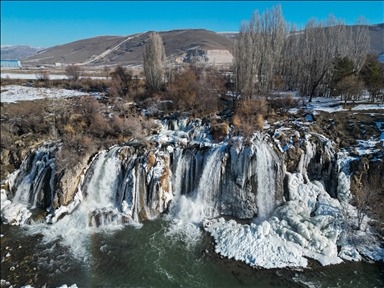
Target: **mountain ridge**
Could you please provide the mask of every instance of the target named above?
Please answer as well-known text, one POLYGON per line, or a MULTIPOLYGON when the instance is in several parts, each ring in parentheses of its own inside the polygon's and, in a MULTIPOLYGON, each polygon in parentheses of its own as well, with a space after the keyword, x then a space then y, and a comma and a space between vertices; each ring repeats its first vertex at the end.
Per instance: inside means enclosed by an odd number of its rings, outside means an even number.
POLYGON ((37 53, 37 52, 45 49, 45 47, 35 47, 27 45, 1 45, 1 59, 3 60, 22 59, 28 57, 37 53))
MULTIPOLYGON (((134 66, 143 64, 143 49, 146 42, 151 31, 122 36, 111 35, 99 36, 82 39, 76 41, 47 48, 36 53, 21 60, 23 66, 33 66, 35 65, 61 63, 66 64, 99 65, 130 65, 134 66)), ((239 32, 216 32, 204 29, 176 29, 174 30, 162 31, 158 32, 162 37, 167 58, 171 62, 191 62, 195 61, 208 63, 229 64, 232 62, 232 52, 235 40, 239 32)), ((370 51, 368 52, 379 56, 384 54, 384 23, 369 25, 370 43, 370 51)), ((351 25, 353 30, 355 25, 351 25)))
MULTIPOLYGON (((54 46, 46 49, 37 54, 22 60, 22 65, 54 64, 56 62, 69 64, 74 63, 97 65, 108 65, 112 64, 127 65, 138 65, 142 64, 143 49, 151 31, 124 36, 101 36, 84 39, 65 44, 54 46)), ((204 52, 212 50, 227 51, 230 63, 232 58, 231 51, 235 40, 226 37, 215 32, 203 29, 176 29, 178 30, 164 31, 159 32, 163 40, 164 45, 167 58, 172 59, 176 61, 183 62, 185 58, 190 58, 191 50, 199 50, 198 54, 204 54, 204 52)), ((208 61, 207 57, 205 54, 205 60, 208 61)))

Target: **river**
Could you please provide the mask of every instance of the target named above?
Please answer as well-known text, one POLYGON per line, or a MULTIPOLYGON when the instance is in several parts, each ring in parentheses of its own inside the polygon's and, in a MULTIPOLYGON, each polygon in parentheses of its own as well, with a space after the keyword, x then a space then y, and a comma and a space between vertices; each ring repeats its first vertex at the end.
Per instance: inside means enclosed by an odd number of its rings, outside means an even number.
POLYGON ((287 269, 254 269, 240 262, 218 257, 213 251, 211 238, 198 227, 192 227, 186 232, 184 227, 175 228, 176 224, 164 215, 154 220, 144 222, 142 226, 126 226, 105 230, 98 229, 88 234, 87 239, 77 242, 87 247, 67 247, 61 243, 65 235, 47 240, 45 235, 35 234, 36 230, 26 227, 18 227, 1 224, 1 259, 1 277, 15 286, 30 284, 34 287, 40 287, 45 284, 49 287, 56 287, 64 284, 71 285, 75 283, 79 287, 384 287, 384 264, 360 262, 343 264, 323 267, 312 261, 310 268, 301 270, 287 269), (75 252, 79 250, 86 252, 81 254, 75 252), (12 272, 10 267, 16 267, 12 272), (6 257, 7 252, 11 255, 6 257))

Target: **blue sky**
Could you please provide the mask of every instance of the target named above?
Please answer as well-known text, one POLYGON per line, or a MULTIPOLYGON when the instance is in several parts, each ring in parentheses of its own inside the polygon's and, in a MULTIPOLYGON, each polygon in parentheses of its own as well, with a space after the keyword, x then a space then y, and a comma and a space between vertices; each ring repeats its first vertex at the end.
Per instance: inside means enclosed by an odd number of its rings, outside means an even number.
POLYGON ((241 21, 249 19, 253 11, 258 9, 260 14, 266 9, 281 3, 284 19, 302 26, 312 17, 319 19, 326 19, 330 13, 344 20, 347 25, 354 24, 358 16, 363 16, 372 24, 384 23, 384 1, 243 1, 85 1, 1 1, 1 45, 28 45, 49 47, 91 37, 106 35, 127 35, 151 30, 158 31, 185 28, 202 28, 218 32, 231 31, 238 31, 241 21))

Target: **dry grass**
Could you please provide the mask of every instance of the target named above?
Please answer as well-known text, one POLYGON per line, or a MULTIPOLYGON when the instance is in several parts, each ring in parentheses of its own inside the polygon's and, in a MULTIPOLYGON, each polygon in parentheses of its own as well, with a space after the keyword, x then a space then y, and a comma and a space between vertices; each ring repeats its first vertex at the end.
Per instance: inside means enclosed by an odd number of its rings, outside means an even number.
POLYGON ((259 131, 263 129, 264 123, 264 115, 267 111, 266 106, 266 101, 265 97, 260 99, 251 99, 242 101, 237 108, 234 116, 232 119, 233 124, 238 131, 246 138, 250 138, 255 131, 259 131))

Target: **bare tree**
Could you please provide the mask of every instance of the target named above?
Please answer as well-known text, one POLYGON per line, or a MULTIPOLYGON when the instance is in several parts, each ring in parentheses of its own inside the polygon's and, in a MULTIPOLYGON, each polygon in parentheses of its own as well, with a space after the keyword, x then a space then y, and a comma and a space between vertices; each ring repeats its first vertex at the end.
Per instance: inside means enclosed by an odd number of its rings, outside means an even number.
POLYGON ((354 34, 351 27, 349 27, 348 42, 351 44, 345 45, 349 48, 348 55, 354 61, 357 72, 360 72, 365 62, 368 51, 370 46, 370 42, 369 27, 367 22, 365 18, 360 17, 357 21, 355 28, 355 32, 354 34))
POLYGON ((261 43, 263 46, 260 50, 260 58, 258 78, 260 85, 259 85, 262 90, 269 90, 273 88, 273 80, 280 70, 281 62, 280 63, 282 49, 284 44, 286 32, 285 29, 285 22, 282 13, 281 6, 277 5, 276 7, 272 7, 271 10, 267 10, 262 14, 261 21, 261 36, 263 40, 261 43))
POLYGON ((253 54, 255 52, 254 47, 253 38, 247 22, 243 21, 240 28, 238 40, 235 42, 234 55, 234 61, 233 65, 234 67, 235 77, 236 91, 238 96, 242 96, 244 98, 248 98, 252 95, 253 87, 253 75, 255 63, 254 64, 255 58, 253 54))
POLYGON ((113 72, 110 73, 112 85, 110 88, 110 93, 112 96, 116 96, 121 97, 127 96, 129 88, 132 88, 133 84, 133 81, 132 72, 128 70, 120 65, 118 65, 113 72))
POLYGON ((144 72, 146 79, 147 85, 151 91, 158 91, 160 90, 163 79, 164 72, 163 67, 163 63, 166 59, 165 52, 162 40, 159 34, 155 32, 151 32, 149 35, 149 38, 145 46, 143 55, 144 61, 144 72))
POLYGON ((340 20, 336 20, 331 14, 326 22, 324 21, 319 22, 313 18, 309 20, 302 35, 303 39, 302 41, 303 69, 303 83, 304 93, 310 96, 309 102, 311 102, 313 97, 318 93, 317 89, 320 88, 327 76, 332 70, 335 58, 339 56, 345 56, 346 53, 342 51, 342 45, 347 44, 342 41, 345 30, 345 24, 340 20))
POLYGON ((243 21, 240 28, 239 37, 235 44, 234 67, 236 79, 236 85, 237 93, 241 95, 245 99, 249 99, 256 85, 259 90, 268 90, 273 88, 273 80, 275 75, 279 73, 281 53, 285 39, 285 22, 282 15, 281 5, 279 5, 269 10, 268 9, 260 16, 258 10, 253 13, 250 22, 243 21))
POLYGON ((298 88, 302 94, 311 96, 309 100, 311 102, 313 97, 320 94, 327 95, 330 91, 331 82, 333 78, 333 68, 335 61, 344 57, 348 57, 353 60, 356 72, 360 71, 365 60, 369 42, 369 36, 367 28, 362 19, 359 19, 357 25, 353 29, 345 25, 344 21, 335 19, 334 15, 330 15, 328 19, 320 22, 314 19, 310 19, 307 23, 304 30, 298 33, 291 29, 290 35, 285 43, 283 54, 283 68, 282 72, 286 81, 288 81, 288 86, 298 88))
POLYGON ((83 68, 77 65, 76 65, 70 64, 72 65, 68 65, 65 70, 65 74, 68 78, 70 80, 77 83, 84 74, 84 72, 83 68))

